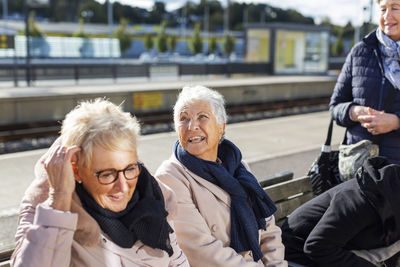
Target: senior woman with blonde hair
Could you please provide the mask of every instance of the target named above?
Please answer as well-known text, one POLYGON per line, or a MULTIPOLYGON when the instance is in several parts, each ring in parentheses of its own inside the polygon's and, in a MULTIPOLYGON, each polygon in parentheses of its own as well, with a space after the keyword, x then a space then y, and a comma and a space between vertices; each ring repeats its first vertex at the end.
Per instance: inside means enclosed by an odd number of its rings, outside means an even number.
POLYGON ((12 266, 174 266, 189 266, 186 257, 178 246, 171 219, 167 212, 177 208, 173 192, 163 184, 154 179, 144 166, 138 159, 136 142, 139 126, 135 118, 110 102, 105 100, 98 99, 93 102, 83 102, 68 114, 63 122, 61 136, 36 165, 36 178, 26 192, 21 205, 19 224, 16 235, 16 248, 12 257, 12 266))
POLYGON ((172 156, 159 167, 155 176, 174 190, 177 196, 178 206, 175 223, 176 231, 180 246, 187 256, 191 266, 226 266, 288 266, 284 258, 284 248, 281 241, 281 229, 275 225, 273 213, 276 211, 276 207, 243 162, 240 150, 231 142, 223 138, 227 118, 222 95, 217 92, 202 86, 184 87, 174 107, 174 121, 179 140, 175 143, 172 156))

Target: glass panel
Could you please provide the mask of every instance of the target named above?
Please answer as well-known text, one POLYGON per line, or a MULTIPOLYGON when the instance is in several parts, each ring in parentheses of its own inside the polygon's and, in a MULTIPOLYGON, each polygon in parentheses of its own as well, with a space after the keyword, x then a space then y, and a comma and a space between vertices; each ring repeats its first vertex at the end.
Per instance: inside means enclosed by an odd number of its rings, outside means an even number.
POLYGON ((247 47, 246 60, 250 62, 270 62, 270 30, 251 29, 247 31, 247 47))

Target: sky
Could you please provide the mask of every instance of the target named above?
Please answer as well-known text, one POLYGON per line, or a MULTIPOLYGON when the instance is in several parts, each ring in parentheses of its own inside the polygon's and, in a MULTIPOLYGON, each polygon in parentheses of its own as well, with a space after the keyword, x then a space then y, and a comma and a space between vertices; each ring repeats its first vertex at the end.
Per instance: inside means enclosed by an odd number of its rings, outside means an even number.
MULTIPOLYGON (((262 3, 270 4, 272 6, 286 9, 290 8, 298 11, 304 15, 313 17, 317 23, 325 17, 329 17, 332 23, 340 25, 344 25, 350 20, 354 26, 360 26, 363 21, 368 21, 370 16, 369 11, 370 2, 373 1, 373 22, 377 23, 378 11, 378 6, 374 0, 304 0, 267 0, 231 0, 231 2, 262 3), (367 10, 363 9, 367 6, 367 10)), ((111 2, 117 1, 123 4, 127 4, 144 8, 149 9, 153 6, 155 0, 111 0, 111 2)), ((165 3, 167 10, 173 10, 182 6, 185 0, 158 0, 165 3)), ((227 2, 227 0, 221 0, 224 6, 227 2)), ((102 3, 106 0, 96 0, 102 3)), ((194 2, 199 2, 199 0, 191 0, 194 2)))

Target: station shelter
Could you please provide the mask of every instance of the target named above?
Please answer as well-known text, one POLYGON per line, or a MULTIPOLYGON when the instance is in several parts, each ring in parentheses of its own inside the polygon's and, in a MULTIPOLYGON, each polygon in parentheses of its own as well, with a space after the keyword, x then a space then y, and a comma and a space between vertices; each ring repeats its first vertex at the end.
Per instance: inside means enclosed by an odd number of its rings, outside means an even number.
POLYGON ((270 63, 270 69, 273 74, 324 74, 328 71, 329 43, 330 28, 321 26, 280 23, 261 23, 259 24, 247 24, 245 34, 245 58, 247 62, 265 62, 270 63))

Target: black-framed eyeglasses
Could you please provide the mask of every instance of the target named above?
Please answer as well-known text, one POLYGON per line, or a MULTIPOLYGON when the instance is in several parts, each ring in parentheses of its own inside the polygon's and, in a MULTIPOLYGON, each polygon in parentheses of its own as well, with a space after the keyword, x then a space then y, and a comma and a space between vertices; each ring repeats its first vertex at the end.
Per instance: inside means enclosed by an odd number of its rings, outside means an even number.
POLYGON ((117 181, 119 176, 119 173, 122 172, 126 180, 132 180, 138 177, 142 168, 143 164, 144 163, 139 162, 130 164, 125 168, 121 170, 117 170, 113 168, 109 169, 101 170, 93 174, 97 177, 99 183, 103 185, 106 185, 111 184, 117 181))

